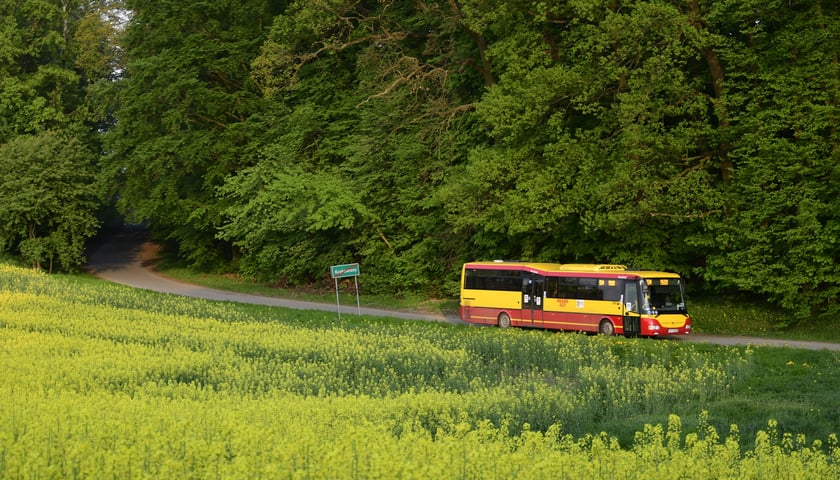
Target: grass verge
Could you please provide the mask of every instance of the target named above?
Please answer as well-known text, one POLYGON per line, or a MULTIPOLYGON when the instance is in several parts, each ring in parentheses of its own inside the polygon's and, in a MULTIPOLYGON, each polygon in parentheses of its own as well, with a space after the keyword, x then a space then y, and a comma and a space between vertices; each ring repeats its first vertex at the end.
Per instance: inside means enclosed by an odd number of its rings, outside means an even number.
MULTIPOLYGON (((236 275, 223 275, 200 273, 189 269, 163 266, 158 269, 160 273, 177 280, 216 289, 281 298, 335 304, 336 296, 335 290, 318 292, 299 289, 281 288, 246 280, 236 275)), ((359 301, 362 307, 448 314, 456 314, 458 310, 458 299, 434 299, 411 295, 376 295, 364 294, 363 278, 360 285, 359 301)), ((352 280, 345 279, 339 283, 339 298, 342 305, 355 305, 356 297, 352 280)))
POLYGON ((689 299, 689 310, 692 316, 695 333, 735 336, 748 336, 783 339, 816 341, 840 343, 840 326, 836 320, 803 322, 795 323, 788 313, 779 308, 757 300, 735 297, 696 296, 689 299))
MULTIPOLYGON (((704 334, 735 336, 747 336, 840 343, 840 326, 837 321, 821 321, 793 324, 788 314, 782 310, 760 301, 745 298, 695 295, 689 299, 689 310, 693 319, 694 332, 704 334)), ((237 276, 219 275, 200 273, 187 269, 163 266, 159 271, 163 274, 182 281, 217 289, 275 297, 329 303, 336 303, 335 292, 309 292, 301 290, 278 288, 246 280, 237 276)), ((431 299, 418 296, 395 296, 361 294, 360 298, 361 306, 375 308, 419 311, 454 315, 458 310, 458 299, 431 299)), ((352 282, 345 282, 340 285, 340 300, 343 305, 355 304, 356 298, 352 291, 352 282)))

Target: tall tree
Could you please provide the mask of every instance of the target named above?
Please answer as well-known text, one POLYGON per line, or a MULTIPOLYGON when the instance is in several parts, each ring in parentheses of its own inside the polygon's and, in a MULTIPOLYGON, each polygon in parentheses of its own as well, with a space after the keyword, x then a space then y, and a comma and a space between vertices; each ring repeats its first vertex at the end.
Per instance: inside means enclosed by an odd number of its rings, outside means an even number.
POLYGON ((734 176, 725 211, 710 221, 706 233, 693 239, 709 250, 706 278, 720 287, 763 294, 794 312, 800 320, 821 316, 834 319, 840 310, 840 244, 840 204, 837 187, 840 183, 840 158, 838 128, 840 100, 840 8, 835 2, 786 1, 782 2, 725 2, 716 6, 713 19, 726 29, 733 45, 723 59, 733 72, 725 88, 732 118, 734 176))
POLYGON ((130 57, 120 89, 119 122, 109 140, 107 168, 119 179, 123 208, 148 221, 192 263, 213 263, 229 245, 242 273, 279 282, 302 283, 324 279, 327 264, 363 260, 370 290, 420 289, 455 292, 458 263, 472 258, 523 258, 559 261, 605 261, 678 271, 708 285, 766 295, 805 316, 838 310, 837 181, 838 7, 823 0, 593 0, 494 2, 483 0, 329 0, 278 2, 184 2, 132 0, 125 52, 130 57))
POLYGON ((375 291, 394 290, 439 289, 456 262, 455 248, 443 220, 442 204, 435 196, 450 164, 459 162, 472 141, 464 123, 487 80, 479 52, 482 46, 466 27, 456 2, 363 2, 354 1, 300 2, 276 18, 271 35, 255 65, 261 87, 274 104, 274 115, 285 119, 275 122, 271 140, 262 147, 260 165, 229 179, 224 191, 231 203, 222 236, 242 248, 243 264, 251 275, 289 281, 312 281, 323 277, 329 263, 355 259, 366 263, 366 288, 375 291), (266 222, 264 212, 273 212, 266 222))
POLYGON ((107 137, 109 155, 104 167, 119 181, 120 209, 140 220, 147 220, 158 238, 169 241, 187 261, 200 265, 217 263, 226 257, 226 243, 215 240, 220 211, 216 189, 227 175, 249 163, 248 147, 262 128, 259 122, 249 120, 263 108, 261 96, 251 79, 251 63, 257 54, 276 3, 265 0, 196 2, 128 0, 125 6, 131 13, 123 40, 127 64, 122 78, 118 83, 117 124, 107 137))
POLYGON ((91 169, 99 149, 97 135, 101 111, 93 106, 91 95, 99 82, 109 80, 118 61, 114 27, 104 14, 118 5, 108 1, 56 0, 1 0, 0 5, 0 147, 5 157, 0 159, 6 169, 3 173, 4 218, 3 247, 20 252, 37 267, 45 259, 55 260, 60 268, 73 268, 83 260, 82 251, 84 240, 96 232, 95 214, 98 208, 91 169))
POLYGON ((35 268, 47 267, 50 272, 55 268, 72 269, 82 263, 85 241, 96 233, 99 226, 96 213, 102 202, 94 169, 96 154, 75 138, 66 134, 49 131, 33 135, 22 135, 0 146, 0 197, 4 198, 0 205, 0 247, 13 249, 35 268))
POLYGON ((69 2, 34 0, 21 1, 2 0, 0 7, 0 94, 0 142, 8 141, 17 134, 34 132, 45 129, 64 126, 70 121, 68 116, 79 103, 79 74, 73 70, 73 58, 66 52, 71 40, 69 2))
POLYGON ((695 253, 673 240, 698 227, 703 217, 720 208, 720 195, 715 186, 720 149, 714 133, 718 122, 709 103, 708 73, 697 60, 707 41, 697 29, 690 16, 669 2, 628 1, 527 2, 484 17, 482 24, 500 40, 489 44, 489 56, 500 78, 478 105, 478 114, 492 130, 495 143, 475 150, 450 191, 454 228, 474 230, 477 251, 491 257, 626 262, 630 264, 687 271, 695 253))

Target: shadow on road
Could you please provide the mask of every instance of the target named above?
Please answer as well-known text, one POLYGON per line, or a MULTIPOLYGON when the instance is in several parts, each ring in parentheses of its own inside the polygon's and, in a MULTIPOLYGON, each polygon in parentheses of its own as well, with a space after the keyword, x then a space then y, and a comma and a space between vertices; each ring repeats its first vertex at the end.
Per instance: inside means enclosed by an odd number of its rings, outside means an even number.
POLYGON ((94 274, 122 270, 132 265, 140 264, 140 259, 143 245, 150 240, 148 232, 142 226, 126 226, 118 230, 104 233, 88 247, 87 262, 84 268, 94 274))

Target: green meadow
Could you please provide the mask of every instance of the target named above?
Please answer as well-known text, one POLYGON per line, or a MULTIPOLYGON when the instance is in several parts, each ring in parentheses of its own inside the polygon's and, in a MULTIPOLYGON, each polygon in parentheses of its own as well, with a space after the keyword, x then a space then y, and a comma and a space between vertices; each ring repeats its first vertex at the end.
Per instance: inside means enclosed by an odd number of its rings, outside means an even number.
POLYGON ((840 381, 840 360, 836 352, 763 347, 720 347, 707 344, 439 324, 332 314, 190 299, 130 289, 83 277, 50 276, 0 263, 0 478, 691 478, 840 478, 840 413, 835 390, 840 381))

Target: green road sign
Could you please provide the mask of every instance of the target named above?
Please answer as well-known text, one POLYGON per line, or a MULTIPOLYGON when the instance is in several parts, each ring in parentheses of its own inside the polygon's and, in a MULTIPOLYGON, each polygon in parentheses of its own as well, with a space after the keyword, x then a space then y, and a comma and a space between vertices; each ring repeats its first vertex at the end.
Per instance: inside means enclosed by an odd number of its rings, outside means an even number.
POLYGON ((358 263, 351 264, 337 265, 330 267, 331 277, 335 279, 351 277, 355 277, 360 275, 360 267, 358 263))

